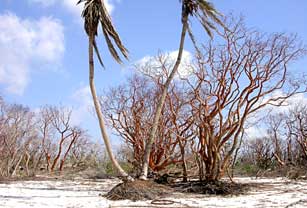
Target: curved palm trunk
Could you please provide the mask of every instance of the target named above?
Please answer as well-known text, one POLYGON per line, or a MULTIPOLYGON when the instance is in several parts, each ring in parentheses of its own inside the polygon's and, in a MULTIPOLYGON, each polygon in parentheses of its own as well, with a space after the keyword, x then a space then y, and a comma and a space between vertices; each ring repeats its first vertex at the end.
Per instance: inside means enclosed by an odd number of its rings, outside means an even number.
POLYGON ((103 117, 100 107, 100 104, 98 100, 94 83, 94 66, 93 53, 93 49, 94 35, 92 34, 93 35, 89 35, 89 80, 90 88, 97 116, 98 119, 101 132, 107 152, 111 161, 113 165, 120 175, 121 176, 127 178, 128 180, 132 180, 129 176, 121 167, 114 156, 111 146, 109 137, 108 136, 103 117))
POLYGON ((188 26, 188 17, 186 14, 182 19, 182 24, 183 22, 182 29, 180 43, 178 54, 175 65, 174 66, 163 88, 162 94, 158 103, 156 111, 154 118, 153 125, 150 132, 149 138, 146 145, 145 150, 143 162, 142 172, 140 178, 140 179, 145 180, 147 179, 149 164, 150 154, 154 140, 155 135, 158 127, 159 120, 161 115, 162 109, 164 105, 167 93, 169 86, 175 75, 178 70, 179 66, 180 65, 183 51, 185 38, 188 26))

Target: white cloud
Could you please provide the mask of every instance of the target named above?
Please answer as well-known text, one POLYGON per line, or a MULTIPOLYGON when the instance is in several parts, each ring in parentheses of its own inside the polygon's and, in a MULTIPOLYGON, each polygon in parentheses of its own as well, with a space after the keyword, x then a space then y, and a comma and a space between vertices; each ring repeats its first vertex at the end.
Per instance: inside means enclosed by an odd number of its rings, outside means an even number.
POLYGON ((42 64, 59 63, 64 51, 64 38, 63 27, 60 21, 49 17, 43 17, 38 20, 21 19, 13 13, 7 13, 3 14, 0 14, 0 55, 1 59, 0 66, 0 84, 4 86, 7 92, 22 95, 30 80, 31 67, 34 62, 38 62, 42 64))
MULTIPOLYGON (((158 56, 145 56, 145 57, 135 62, 135 63, 142 71, 143 72, 148 73, 151 75, 161 75, 161 73, 163 73, 161 69, 161 63, 157 60, 158 56)), ((191 67, 188 66, 190 65, 192 60, 192 56, 190 52, 184 50, 182 56, 181 62, 178 71, 178 75, 181 77, 185 77, 191 74, 191 67)), ((177 51, 173 51, 166 53, 161 54, 162 58, 162 62, 164 62, 168 69, 168 74, 170 73, 176 61, 178 53, 178 49, 177 51)))
MULTIPOLYGON (((77 17, 80 17, 83 7, 83 4, 77 5, 78 0, 27 0, 31 3, 36 3, 40 4, 45 7, 53 6, 57 4, 64 8, 73 15, 77 17)), ((114 10, 114 6, 111 2, 110 0, 104 0, 106 7, 110 14, 114 10)))
POLYGON ((75 91, 71 98, 74 102, 74 106, 72 114, 72 123, 76 125, 78 125, 82 124, 82 121, 86 121, 87 122, 94 119, 94 115, 92 112, 92 111, 94 108, 92 98, 90 91, 90 87, 88 86, 83 86, 81 87, 75 91))
MULTIPOLYGON (((258 112, 254 113, 257 115, 263 116, 263 112, 265 112, 265 114, 264 116, 268 114, 268 113, 273 114, 281 113, 289 111, 292 108, 299 104, 307 105, 307 98, 304 93, 298 93, 300 94, 295 94, 287 99, 286 99, 281 103, 279 102, 283 100, 275 101, 271 101, 270 103, 275 105, 267 105, 258 112)), ((277 90, 260 100, 258 105, 260 105, 267 102, 271 99, 276 99, 284 97, 286 97, 286 94, 281 90, 277 90)))
MULTIPOLYGON (((269 106, 267 107, 271 113, 281 113, 286 112, 290 110, 295 107, 295 106, 300 104, 303 105, 307 105, 307 97, 304 95, 306 94, 300 93, 302 94, 298 94, 294 95, 286 100, 283 104, 282 106, 275 107, 269 106)), ((281 91, 277 91, 272 97, 284 96, 284 95, 281 91)))
POLYGON ((44 6, 47 7, 54 4, 56 1, 57 0, 29 0, 29 2, 35 3, 39 3, 44 6))
POLYGON ((246 128, 244 133, 247 137, 247 139, 250 139, 263 138, 267 136, 268 136, 266 129, 266 128, 259 127, 255 126, 251 126, 247 128, 246 128))
MULTIPOLYGON (((307 97, 303 94, 297 94, 287 99, 282 105, 283 106, 273 106, 269 105, 263 108, 255 113, 249 117, 247 123, 245 131, 246 135, 250 138, 259 138, 267 136, 267 127, 263 125, 265 125, 264 119, 268 118, 268 115, 275 115, 281 113, 287 113, 297 105, 307 105, 307 97)), ((266 102, 268 99, 280 97, 286 95, 281 91, 276 91, 269 97, 264 98, 262 102, 266 102)))

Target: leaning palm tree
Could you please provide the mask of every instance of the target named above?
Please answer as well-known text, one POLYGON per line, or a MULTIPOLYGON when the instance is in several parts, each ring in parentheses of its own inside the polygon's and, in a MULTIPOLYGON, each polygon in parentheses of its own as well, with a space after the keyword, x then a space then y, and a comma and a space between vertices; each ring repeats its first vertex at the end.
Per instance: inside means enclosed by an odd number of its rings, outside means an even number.
POLYGON ((122 43, 120 38, 112 23, 111 18, 107 10, 103 0, 79 0, 77 4, 84 3, 84 8, 82 14, 83 19, 84 17, 84 28, 86 33, 88 37, 89 69, 89 80, 90 88, 101 132, 108 154, 113 165, 121 176, 126 178, 130 178, 128 174, 123 170, 114 156, 111 146, 109 137, 108 136, 103 116, 101 109, 100 103, 97 97, 94 81, 94 60, 93 56, 95 52, 101 65, 103 66, 103 64, 95 39, 98 34, 98 28, 100 24, 104 36, 109 50, 114 59, 119 63, 123 62, 122 61, 118 52, 118 50, 127 60, 128 54, 127 50, 122 43))
POLYGON ((187 31, 194 45, 197 49, 196 43, 192 32, 189 26, 189 17, 194 16, 199 21, 206 32, 212 38, 212 30, 216 30, 215 23, 219 25, 225 27, 220 19, 221 14, 217 12, 211 3, 206 0, 179 0, 182 4, 182 17, 182 28, 180 41, 177 58, 172 70, 165 83, 162 92, 161 96, 158 103, 154 117, 153 123, 145 149, 142 170, 141 174, 140 179, 145 180, 147 179, 148 171, 149 166, 150 154, 154 140, 162 110, 163 106, 165 102, 167 92, 170 84, 178 70, 181 60, 184 47, 184 43, 187 31))

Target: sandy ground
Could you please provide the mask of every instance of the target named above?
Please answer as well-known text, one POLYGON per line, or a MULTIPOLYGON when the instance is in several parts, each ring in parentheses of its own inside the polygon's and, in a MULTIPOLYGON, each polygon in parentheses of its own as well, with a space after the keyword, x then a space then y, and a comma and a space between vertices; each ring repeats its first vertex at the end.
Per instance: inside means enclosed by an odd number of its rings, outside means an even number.
POLYGON ((264 178, 260 179, 244 178, 236 178, 235 181, 243 183, 256 183, 258 185, 245 195, 222 197, 205 195, 187 194, 174 193, 171 198, 167 198, 169 205, 163 205, 166 201, 159 205, 152 204, 153 201, 142 201, 134 202, 126 200, 124 201, 110 201, 102 197, 101 194, 105 194, 115 185, 121 181, 108 179, 96 181, 83 180, 67 181, 56 181, 52 180, 42 181, 18 181, 6 183, 0 183, 0 207, 10 208, 15 207, 25 208, 30 207, 44 208, 46 207, 89 208, 118 207, 116 208, 133 207, 206 207, 231 207, 235 208, 242 207, 296 207, 307 207, 307 181, 290 181, 286 179, 278 178, 272 179, 264 178))

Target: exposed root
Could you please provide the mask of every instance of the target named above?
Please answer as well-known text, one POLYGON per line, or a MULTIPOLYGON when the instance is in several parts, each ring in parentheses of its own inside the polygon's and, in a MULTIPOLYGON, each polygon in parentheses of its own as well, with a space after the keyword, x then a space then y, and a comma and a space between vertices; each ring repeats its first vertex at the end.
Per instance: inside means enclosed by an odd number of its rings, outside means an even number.
POLYGON ((117 185, 110 191, 105 195, 106 198, 112 200, 123 200, 128 199, 133 201, 142 200, 153 200, 160 197, 165 196, 173 191, 171 188, 155 183, 152 181, 134 180, 136 181, 127 181, 117 185))
POLYGON ((144 181, 148 180, 146 176, 145 175, 141 175, 139 178, 139 180, 143 180, 144 181))
POLYGON ((296 207, 298 206, 296 205, 301 205, 302 207, 305 206, 303 207, 307 206, 307 200, 300 200, 298 201, 297 201, 286 206, 285 208, 296 207))
POLYGON ((202 194, 225 195, 237 195, 246 193, 249 189, 249 184, 244 184, 232 183, 220 181, 201 182, 197 181, 193 181, 191 182, 183 183, 179 183, 175 184, 172 186, 176 191, 181 192, 195 193, 202 194))

